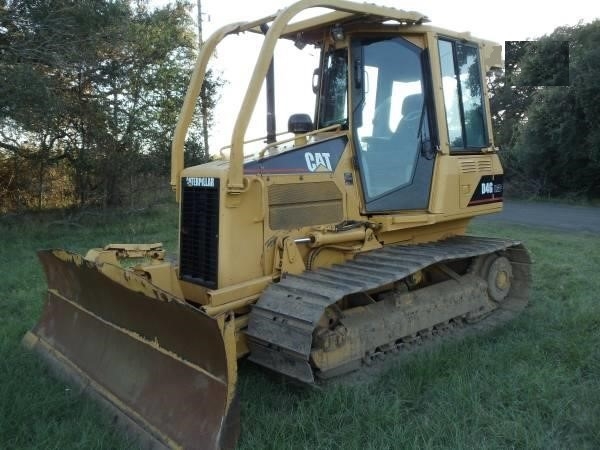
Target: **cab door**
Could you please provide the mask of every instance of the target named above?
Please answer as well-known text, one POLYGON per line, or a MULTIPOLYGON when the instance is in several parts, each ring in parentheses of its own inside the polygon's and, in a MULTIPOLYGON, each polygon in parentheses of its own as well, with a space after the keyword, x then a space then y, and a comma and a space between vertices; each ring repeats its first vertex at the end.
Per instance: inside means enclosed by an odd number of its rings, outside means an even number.
POLYGON ((352 93, 352 127, 357 160, 363 191, 364 207, 367 213, 373 213, 404 210, 424 210, 428 207, 437 142, 437 133, 433 122, 435 115, 433 110, 429 67, 426 50, 402 37, 386 37, 382 38, 355 38, 352 44, 350 59, 353 78, 351 85, 352 93))

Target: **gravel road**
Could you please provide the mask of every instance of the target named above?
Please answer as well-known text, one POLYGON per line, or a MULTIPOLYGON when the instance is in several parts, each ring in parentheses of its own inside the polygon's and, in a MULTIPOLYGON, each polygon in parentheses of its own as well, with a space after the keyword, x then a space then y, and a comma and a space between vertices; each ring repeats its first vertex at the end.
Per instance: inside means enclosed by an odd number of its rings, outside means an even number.
POLYGON ((504 209, 501 213, 484 216, 474 219, 481 222, 489 221, 525 225, 544 228, 578 232, 583 231, 600 234, 600 207, 593 207, 575 206, 562 204, 541 202, 531 202, 511 200, 504 201, 504 209))

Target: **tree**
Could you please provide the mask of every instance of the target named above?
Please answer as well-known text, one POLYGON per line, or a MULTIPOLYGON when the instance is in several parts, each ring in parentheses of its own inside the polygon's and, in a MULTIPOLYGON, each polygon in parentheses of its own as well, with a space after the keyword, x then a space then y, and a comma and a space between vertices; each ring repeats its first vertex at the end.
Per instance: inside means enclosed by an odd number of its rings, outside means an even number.
POLYGON ((521 46, 510 51, 518 58, 508 68, 508 48, 506 77, 492 83, 492 106, 497 140, 505 149, 503 158, 509 175, 520 179, 520 191, 537 195, 552 196, 572 195, 593 198, 600 196, 600 81, 597 75, 600 71, 600 20, 588 24, 557 28, 552 34, 543 37, 533 46, 521 46), (564 71, 555 69, 564 62, 564 42, 569 42, 568 85, 563 85, 565 81, 564 71), (530 86, 533 81, 544 84, 538 86, 530 86), (510 82, 514 87, 507 87, 510 82))
MULTIPOLYGON (((70 187, 80 205, 99 201, 106 206, 120 204, 132 188, 132 180, 150 176, 157 178, 167 173, 170 142, 195 56, 195 38, 189 15, 189 5, 181 2, 150 12, 144 3, 123 0, 84 2, 72 0, 4 0, 0 23, 0 149, 5 158, 39 162, 38 190, 40 207, 45 177, 55 168, 70 176, 70 187)), ((211 96, 215 94, 219 81, 212 78, 207 88, 211 96)), ((198 153, 207 158, 201 146, 193 144, 198 153)), ((195 137, 200 127, 196 124, 189 136, 195 137)), ((208 98, 209 111, 215 105, 208 98)))

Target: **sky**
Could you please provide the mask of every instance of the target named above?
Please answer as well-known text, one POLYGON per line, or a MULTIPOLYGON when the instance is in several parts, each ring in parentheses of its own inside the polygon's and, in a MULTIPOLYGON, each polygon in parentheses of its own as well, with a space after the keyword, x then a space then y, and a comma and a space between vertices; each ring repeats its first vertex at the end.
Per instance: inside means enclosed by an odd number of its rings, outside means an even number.
MULTIPOLYGON (((550 33, 558 26, 589 22, 600 17, 600 6, 593 0, 571 0, 567 3, 526 0, 502 0, 498 2, 483 2, 479 0, 395 0, 369 0, 369 2, 424 13, 431 21, 431 25, 458 31, 470 31, 472 35, 501 43, 508 41, 529 40, 550 33)), ((215 121, 209 140, 211 154, 217 153, 220 148, 229 144, 233 125, 252 70, 262 38, 248 34, 227 37, 217 49, 217 55, 210 64, 226 82, 215 110, 215 121)), ((275 55, 277 131, 287 130, 287 117, 293 113, 307 113, 312 116, 314 109, 314 98, 311 87, 313 69, 317 66, 317 51, 308 47, 300 51, 290 44, 278 47, 275 55)), ((258 19, 268 15, 291 4, 293 0, 264 0, 256 1, 234 0, 202 0, 204 40, 215 30, 228 23, 258 19)), ((247 140, 265 136, 265 100, 261 94, 246 136, 247 140)), ((150 7, 168 4, 169 0, 149 0, 150 7)))

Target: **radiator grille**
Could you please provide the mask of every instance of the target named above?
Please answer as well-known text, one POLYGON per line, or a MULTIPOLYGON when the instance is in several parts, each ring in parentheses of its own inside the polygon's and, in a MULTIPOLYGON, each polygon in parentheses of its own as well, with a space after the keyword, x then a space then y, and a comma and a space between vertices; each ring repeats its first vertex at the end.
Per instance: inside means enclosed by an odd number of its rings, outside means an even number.
POLYGON ((188 186, 184 177, 182 184, 181 218, 180 237, 180 279, 211 288, 217 288, 218 262, 219 204, 219 179, 214 179, 214 187, 188 186))

